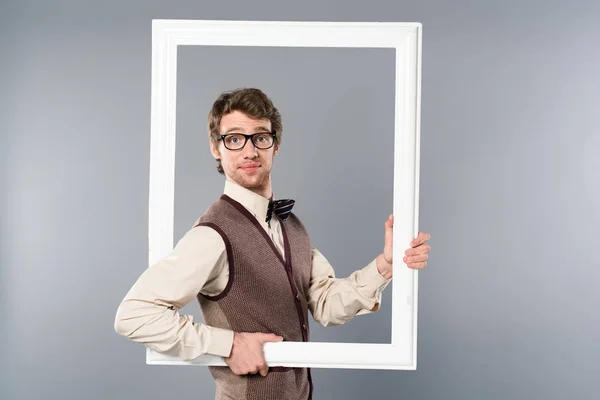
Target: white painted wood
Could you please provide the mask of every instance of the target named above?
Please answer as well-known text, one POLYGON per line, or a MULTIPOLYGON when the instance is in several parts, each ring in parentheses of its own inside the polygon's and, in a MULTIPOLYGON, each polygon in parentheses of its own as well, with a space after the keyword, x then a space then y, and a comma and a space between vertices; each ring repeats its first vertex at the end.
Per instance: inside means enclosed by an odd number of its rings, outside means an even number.
MULTIPOLYGON (((396 48, 395 124, 393 212, 395 217, 394 238, 394 278, 392 298, 392 339, 391 344, 294 342, 266 343, 264 349, 268 366, 416 370, 417 339, 418 272, 410 269, 402 262, 402 255, 408 244, 418 233, 420 126, 422 25, 417 23, 367 22, 313 22, 153 20, 152 33, 151 142, 149 205, 149 265, 155 263, 173 249, 174 188, 176 119, 177 45, 241 46, 396 48)), ((192 361, 185 361, 147 349, 145 361, 149 364, 180 365, 210 365, 227 366, 222 357, 204 355, 192 361)))

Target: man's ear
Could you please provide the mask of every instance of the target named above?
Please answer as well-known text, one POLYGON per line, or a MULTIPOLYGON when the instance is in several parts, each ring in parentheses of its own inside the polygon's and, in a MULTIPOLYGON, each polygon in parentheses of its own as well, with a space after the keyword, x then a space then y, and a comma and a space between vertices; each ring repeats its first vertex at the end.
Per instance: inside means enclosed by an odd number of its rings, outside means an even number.
POLYGON ((211 153, 216 160, 219 160, 220 158, 220 154, 217 146, 215 146, 215 145, 211 139, 209 137, 209 141, 210 149, 211 153))

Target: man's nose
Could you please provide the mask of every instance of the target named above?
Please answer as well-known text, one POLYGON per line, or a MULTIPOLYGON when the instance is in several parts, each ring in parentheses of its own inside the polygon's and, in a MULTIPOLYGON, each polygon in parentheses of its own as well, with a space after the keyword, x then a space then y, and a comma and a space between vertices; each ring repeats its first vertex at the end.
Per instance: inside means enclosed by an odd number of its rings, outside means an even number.
POLYGON ((258 154, 258 150, 255 146, 252 140, 248 140, 245 145, 242 151, 244 157, 256 157, 258 154))

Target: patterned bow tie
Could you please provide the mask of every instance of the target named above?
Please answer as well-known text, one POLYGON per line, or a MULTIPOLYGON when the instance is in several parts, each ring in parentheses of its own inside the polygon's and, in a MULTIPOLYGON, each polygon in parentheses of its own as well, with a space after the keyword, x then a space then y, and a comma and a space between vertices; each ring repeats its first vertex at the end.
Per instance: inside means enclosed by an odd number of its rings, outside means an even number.
POLYGON ((269 203, 265 222, 269 223, 272 217, 273 213, 277 214, 282 220, 286 219, 290 214, 294 204, 296 200, 288 199, 283 199, 279 200, 270 200, 269 203))

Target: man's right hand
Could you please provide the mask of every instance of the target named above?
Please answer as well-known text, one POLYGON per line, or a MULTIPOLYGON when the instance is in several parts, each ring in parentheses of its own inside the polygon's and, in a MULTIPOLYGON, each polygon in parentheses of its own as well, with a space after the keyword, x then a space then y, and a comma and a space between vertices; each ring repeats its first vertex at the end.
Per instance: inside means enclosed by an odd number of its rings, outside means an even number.
POLYGON ((258 372, 263 376, 266 376, 268 372, 268 366, 264 358, 263 344, 267 342, 279 342, 283 341, 283 337, 274 334, 260 333, 241 333, 235 332, 232 349, 230 356, 225 358, 225 361, 229 366, 234 374, 239 375, 254 374, 258 372))

